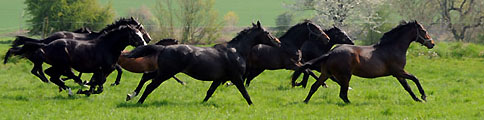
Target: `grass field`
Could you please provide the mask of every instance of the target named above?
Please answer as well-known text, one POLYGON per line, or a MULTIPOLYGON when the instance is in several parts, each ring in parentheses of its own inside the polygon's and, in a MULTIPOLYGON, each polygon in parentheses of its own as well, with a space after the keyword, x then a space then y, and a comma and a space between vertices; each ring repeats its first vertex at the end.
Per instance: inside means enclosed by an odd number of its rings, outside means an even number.
MULTIPOLYGON (((482 119, 484 115, 484 71, 484 60, 482 54, 475 57, 461 57, 457 58, 449 56, 437 57, 429 57, 428 50, 414 42, 408 53, 408 58, 406 70, 415 75, 419 78, 428 96, 428 102, 422 103, 414 102, 395 78, 385 77, 374 79, 366 79, 353 77, 350 86, 354 89, 349 91, 349 98, 353 103, 345 105, 338 96, 339 87, 336 83, 328 81, 329 88, 320 88, 307 105, 302 102, 310 88, 290 88, 289 79, 292 72, 286 70, 266 71, 254 80, 248 90, 255 105, 248 106, 243 98, 234 86, 227 87, 220 86, 210 100, 205 103, 201 102, 211 82, 204 82, 193 79, 183 74, 179 74, 176 76, 188 83, 185 87, 172 80, 165 82, 149 96, 143 105, 135 104, 139 97, 129 102, 125 101, 126 94, 136 87, 141 75, 125 72, 120 85, 113 87, 108 85, 114 81, 115 74, 109 76, 104 93, 87 97, 79 94, 69 98, 66 92, 58 93, 55 85, 51 83, 45 84, 29 72, 32 65, 24 59, 13 58, 11 63, 0 65, 0 119, 7 119, 482 119)), ((430 51, 440 54, 451 49, 457 43, 437 43, 436 47, 430 51)), ((473 46, 477 53, 484 51, 484 46, 463 44, 466 46, 473 46)), ((8 44, 0 44, 0 53, 2 57, 8 47, 8 44)), ((66 83, 75 90, 80 89, 72 80, 66 83)), ((413 82, 409 82, 416 94, 420 96, 413 82)), ((89 79, 90 75, 86 74, 82 77, 85 80, 89 79)), ((12 38, 5 38, 0 41, 4 41, 12 38)), ((315 82, 311 78, 310 83, 315 82)))
MULTIPOLYGON (((292 0, 246 0, 242 1, 238 0, 216 0, 215 7, 214 9, 217 10, 221 20, 228 11, 234 11, 239 17, 239 26, 246 26, 250 25, 250 22, 257 20, 261 20, 264 26, 275 26, 275 18, 280 14, 284 12, 286 8, 284 8, 282 4, 285 2, 289 2, 292 0)), ((0 16, 4 16, 0 20, 0 33, 5 32, 11 32, 19 29, 19 26, 24 26, 21 28, 25 28, 25 19, 27 18, 22 18, 23 10, 26 7, 23 3, 24 0, 0 0, 0 16)), ((100 0, 101 3, 108 3, 109 1, 113 1, 112 2, 117 16, 126 16, 128 10, 134 8, 138 8, 144 5, 150 8, 154 7, 155 0, 105 0, 100 0)))

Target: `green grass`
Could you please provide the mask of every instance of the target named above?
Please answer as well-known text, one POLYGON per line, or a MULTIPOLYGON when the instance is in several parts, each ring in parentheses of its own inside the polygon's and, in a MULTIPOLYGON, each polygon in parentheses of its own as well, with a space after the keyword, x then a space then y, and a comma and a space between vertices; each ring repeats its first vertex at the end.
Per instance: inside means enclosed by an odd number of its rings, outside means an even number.
MULTIPOLYGON (((255 105, 248 106, 243 98, 234 86, 226 87, 221 85, 207 103, 201 103, 211 82, 199 81, 182 74, 176 76, 188 83, 185 87, 172 80, 166 81, 149 96, 144 104, 140 105, 136 104, 139 96, 132 101, 125 102, 126 94, 134 90, 142 74, 124 72, 120 86, 112 87, 108 85, 114 81, 115 74, 109 76, 104 93, 88 97, 81 95, 76 95, 72 97, 68 97, 66 92, 57 92, 57 88, 53 83, 45 84, 29 72, 33 65, 24 59, 0 65, 0 119, 7 119, 158 119, 480 119, 484 117, 484 79, 484 75, 482 71, 484 59, 477 57, 466 57, 458 58, 418 56, 411 54, 424 51, 423 47, 413 42, 413 48, 409 52, 406 70, 415 75, 419 78, 428 96, 428 102, 422 103, 414 102, 394 77, 385 77, 373 79, 368 79, 353 77, 350 86, 354 89, 349 91, 349 98, 353 103, 345 105, 338 96, 339 86, 333 82, 328 82, 329 88, 320 88, 307 105, 302 102, 310 88, 291 88, 289 83, 292 72, 286 70, 266 71, 254 80, 248 90, 255 105)), ((456 43, 438 43, 434 49, 441 50, 440 46, 451 46, 456 43)), ((0 44, 1 58, 8 47, 8 44, 0 44)), ((72 81, 67 81, 68 86, 74 87, 74 91, 80 88, 72 81)), ((408 81, 418 96, 420 96, 413 82, 408 81)), ((82 79, 88 80, 91 75, 85 74, 82 79)), ((4 41, 12 38, 4 38, 0 41, 4 41)), ((482 50, 482 46, 475 45, 482 50)), ((311 78, 310 83, 315 82, 311 78)))
MULTIPOLYGON (((249 26, 252 21, 260 20, 264 26, 275 26, 275 18, 286 10, 282 4, 285 2, 290 2, 290 0, 246 0, 242 1, 238 0, 217 0, 213 8, 218 11, 218 13, 221 20, 225 14, 230 11, 234 11, 238 15, 239 19, 238 26, 249 26)), ((4 16, 0 20, 0 33, 7 32, 11 32, 19 29, 20 25, 23 29, 28 28, 24 25, 26 24, 25 19, 27 18, 22 18, 23 10, 26 7, 23 3, 24 0, 1 0, 0 9, 0 16, 4 16)), ((127 12, 131 9, 138 8, 142 6, 146 6, 152 9, 156 0, 142 0, 144 1, 134 0, 100 0, 100 2, 105 4, 112 1, 113 7, 117 16, 126 16, 127 12)))

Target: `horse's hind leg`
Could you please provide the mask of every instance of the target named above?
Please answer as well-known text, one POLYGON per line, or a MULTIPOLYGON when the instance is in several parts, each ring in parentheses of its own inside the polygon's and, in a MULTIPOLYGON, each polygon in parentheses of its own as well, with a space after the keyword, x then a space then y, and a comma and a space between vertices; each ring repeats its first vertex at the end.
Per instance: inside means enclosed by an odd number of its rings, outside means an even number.
POLYGON ((47 78, 45 76, 42 69, 42 64, 34 63, 34 66, 32 70, 31 69, 31 73, 38 77, 39 78, 45 83, 48 83, 49 82, 47 78))
POLYGON ((144 84, 150 79, 152 79, 156 77, 157 73, 158 72, 151 72, 149 73, 144 73, 138 85, 134 91, 133 93, 127 95, 126 101, 132 100, 131 99, 139 94, 144 84))
POLYGON ((236 85, 236 86, 241 94, 242 94, 245 99, 249 105, 252 105, 252 102, 248 93, 246 89, 243 84, 243 80, 242 77, 237 78, 239 79, 235 79, 231 80, 234 85, 236 85))
POLYGON ((313 86, 312 84, 311 89, 306 98, 304 101, 306 103, 308 103, 313 94, 317 91, 320 86, 328 79, 327 75, 321 74, 318 80, 313 83, 313 86))
POLYGON ((73 95, 71 89, 65 85, 65 84, 60 78, 61 74, 58 74, 63 72, 61 71, 60 70, 53 67, 51 67, 45 70, 46 74, 47 74, 51 77, 50 80, 52 82, 58 86, 59 86, 59 92, 61 92, 63 90, 68 90, 68 92, 69 96, 73 95))
POLYGON ((414 100, 420 102, 421 100, 417 98, 415 94, 413 92, 405 79, 406 78, 398 77, 397 78, 400 83, 404 88, 411 96, 414 100))
POLYGON ((244 84, 248 87, 249 86, 251 81, 265 70, 261 69, 252 69, 251 71, 247 71, 247 73, 246 84, 244 84))
POLYGON ((80 80, 80 75, 78 76, 77 77, 71 69, 67 69, 65 70, 65 74, 68 78, 72 78, 75 82, 81 86, 84 86, 84 82, 83 82, 81 78, 80 80))
POLYGON ((350 103, 349 99, 348 98, 349 82, 351 78, 351 74, 347 75, 335 75, 336 81, 337 79, 339 86, 340 84, 340 92, 339 97, 346 103, 350 103))
POLYGON ((207 93, 203 101, 204 102, 208 101, 208 99, 212 96, 214 92, 217 88, 222 82, 220 80, 217 80, 213 81, 208 91, 207 92, 207 93))
POLYGON ((160 72, 156 73, 158 74, 152 82, 148 85, 143 94, 139 100, 138 103, 141 104, 143 103, 148 95, 162 83, 167 80, 175 74, 164 74, 160 72))

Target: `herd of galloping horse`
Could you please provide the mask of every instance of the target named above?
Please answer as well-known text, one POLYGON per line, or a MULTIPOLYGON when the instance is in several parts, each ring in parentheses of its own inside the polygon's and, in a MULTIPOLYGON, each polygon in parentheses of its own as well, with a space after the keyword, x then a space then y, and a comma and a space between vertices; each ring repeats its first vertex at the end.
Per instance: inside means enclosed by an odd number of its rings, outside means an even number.
POLYGON ((172 77, 182 84, 186 84, 174 76, 181 72, 199 80, 212 82, 203 101, 207 101, 212 95, 218 86, 229 81, 236 86, 249 105, 253 103, 245 87, 257 76, 265 70, 286 69, 295 71, 292 77, 292 86, 306 86, 309 76, 315 77, 316 81, 312 86, 308 95, 304 102, 308 102, 320 86, 326 87, 325 81, 329 78, 340 85, 340 97, 345 103, 350 103, 347 97, 347 92, 349 88, 349 82, 352 75, 368 78, 387 76, 394 76, 415 101, 421 101, 412 91, 405 79, 409 79, 416 83, 422 100, 426 100, 426 96, 418 79, 413 75, 403 70, 406 63, 406 52, 411 42, 416 41, 430 49, 435 45, 433 41, 423 26, 416 21, 408 22, 402 22, 396 27, 384 34, 379 43, 368 46, 356 46, 344 31, 336 27, 324 30, 309 20, 304 21, 293 26, 283 35, 279 38, 275 37, 264 28, 258 21, 240 32, 229 42, 217 44, 212 47, 199 47, 190 45, 180 44, 174 39, 164 39, 153 45, 146 45, 152 39, 141 23, 132 18, 122 18, 98 32, 94 32, 85 27, 72 32, 66 31, 57 32, 44 39, 36 39, 20 36, 13 41, 12 46, 5 55, 4 64, 7 63, 8 58, 13 55, 23 56, 33 63, 32 73, 46 83, 52 82, 58 86, 60 91, 67 90, 69 95, 73 95, 71 88, 65 85, 64 80, 73 79, 78 85, 90 87, 87 91, 81 89, 76 93, 88 95, 102 93, 106 77, 115 70, 119 71, 114 86, 120 83, 122 69, 137 73, 144 73, 136 89, 127 95, 127 101, 138 95, 146 82, 152 80, 137 103, 143 103, 148 95, 162 83, 172 77), (94 73, 88 83, 80 79, 81 74, 76 76, 72 70, 73 69, 80 73, 94 73), (137 47, 131 51, 123 51, 129 45, 137 47), (52 65, 44 71, 42 67, 43 62, 52 65), (296 81, 302 72, 304 75, 302 81, 296 84, 296 81), (318 77, 311 70, 316 70, 322 74, 318 77), (45 77, 44 72, 51 78, 45 77), (342 44, 335 47, 336 44, 342 44))

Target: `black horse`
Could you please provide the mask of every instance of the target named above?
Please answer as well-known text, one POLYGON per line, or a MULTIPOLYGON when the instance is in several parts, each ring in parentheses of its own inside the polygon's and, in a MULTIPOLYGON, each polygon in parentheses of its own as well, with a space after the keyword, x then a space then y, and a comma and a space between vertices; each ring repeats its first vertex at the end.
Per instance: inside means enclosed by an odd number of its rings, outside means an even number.
MULTIPOLYGON (((213 81, 208 91, 204 101, 208 100, 219 85, 229 80, 237 87, 249 105, 252 104, 250 97, 244 86, 242 77, 246 69, 246 59, 252 47, 258 44, 266 44, 274 46, 279 46, 280 42, 262 27, 258 21, 257 25, 253 24, 253 27, 246 29, 241 32, 234 38, 230 42, 222 44, 218 44, 212 47, 199 47, 188 45, 181 45, 161 46, 151 45, 139 47, 135 49, 125 56, 132 58, 142 57, 152 54, 158 53, 158 70, 155 79, 148 85, 138 103, 143 103, 148 95, 164 81, 176 74, 182 72, 194 78, 204 81, 213 81)), ((128 100, 137 95, 139 91, 135 91, 131 94, 128 94, 127 99, 128 100)))
MULTIPOLYGON (((349 44, 354 45, 354 44, 350 37, 344 31, 339 28, 335 26, 329 29, 325 29, 324 31, 330 38, 330 40, 328 44, 321 42, 312 41, 308 41, 304 43, 301 49, 302 55, 302 62, 306 62, 313 59, 318 57, 330 51, 331 48, 336 44, 349 44)), ((305 88, 307 84, 307 81, 309 77, 308 74, 304 74, 303 80, 299 83, 294 83, 295 81, 291 82, 293 86, 301 86, 301 85, 305 88)), ((312 70, 317 70, 319 73, 321 68, 318 63, 310 68, 312 70)), ((332 80, 334 79, 331 76, 332 80)))
POLYGON ((257 76, 267 69, 269 70, 286 69, 293 70, 302 65, 300 61, 301 61, 301 54, 300 49, 304 42, 313 41, 316 43, 328 44, 330 38, 323 31, 319 26, 315 24, 308 20, 306 20, 303 22, 295 25, 288 30, 284 35, 279 38, 281 41, 281 47, 274 47, 262 44, 257 45, 252 48, 249 54, 247 62, 247 71, 243 78, 246 79, 246 86, 249 86, 251 81, 257 76))
MULTIPOLYGON (((39 78, 44 82, 48 82, 48 81, 43 72, 42 66, 42 62, 37 63, 33 61, 39 61, 33 53, 36 50, 31 50, 23 49, 22 52, 20 46, 27 42, 40 43, 47 44, 55 40, 60 39, 64 39, 87 40, 92 40, 97 37, 98 37, 103 33, 116 29, 123 25, 128 25, 135 26, 143 35, 144 40, 147 42, 151 41, 151 38, 148 32, 144 28, 142 24, 138 22, 132 17, 130 19, 122 18, 113 23, 114 24, 109 25, 97 33, 92 31, 88 28, 84 27, 72 32, 65 31, 57 32, 45 39, 39 40, 21 36, 17 36, 16 40, 13 41, 12 46, 7 52, 4 59, 4 64, 6 64, 8 59, 11 55, 11 54, 16 55, 20 55, 25 57, 34 63, 34 67, 30 72, 35 75, 39 78)), ((118 72, 118 76, 116 77, 116 81, 120 81, 121 77, 122 69, 118 66, 115 67, 118 72)), ((62 79, 64 80, 71 79, 72 77, 62 79)), ((81 73, 77 76, 80 77, 81 73)), ((25 48, 30 48, 29 46, 25 48)))
POLYGON ((114 23, 104 28, 99 32, 93 32, 88 28, 83 27, 73 32, 67 31, 61 31, 53 33, 53 34, 46 38, 41 40, 33 39, 25 39, 15 40, 12 44, 13 48, 22 45, 27 41, 47 44, 58 39, 65 39, 86 40, 91 40, 96 38, 108 31, 110 31, 117 28, 121 25, 129 25, 133 26, 139 30, 143 35, 143 37, 146 41, 148 44, 151 40, 151 38, 149 34, 144 28, 144 26, 135 19, 133 17, 129 18, 121 18, 114 23))
POLYGON ((321 74, 320 79, 313 84, 309 93, 304 102, 308 102, 313 94, 315 93, 321 84, 325 82, 329 77, 334 76, 336 81, 341 87, 339 97, 346 103, 350 103, 347 97, 347 93, 349 86, 349 82, 352 75, 367 78, 373 78, 392 75, 397 78, 406 91, 407 91, 416 102, 421 100, 415 96, 405 79, 409 79, 416 83, 422 99, 426 101, 426 96, 422 87, 418 79, 413 75, 405 71, 404 67, 406 63, 406 52, 411 42, 416 41, 430 49, 434 47, 434 43, 423 26, 416 21, 408 23, 404 22, 390 31, 384 34, 379 43, 371 46, 342 45, 323 55, 306 63, 299 69, 294 72, 293 79, 297 79, 301 72, 313 65, 320 64, 321 66, 321 74))
POLYGON ((107 75, 106 73, 112 71, 121 52, 126 46, 131 45, 135 46, 146 45, 146 43, 143 39, 141 32, 137 28, 127 25, 121 26, 111 31, 108 31, 93 40, 83 41, 71 39, 58 39, 48 44, 32 42, 26 42, 22 48, 23 49, 34 49, 36 58, 39 58, 40 62, 46 62, 52 66, 44 71, 50 76, 50 81, 59 86, 60 91, 68 89, 69 95, 72 95, 70 88, 66 86, 60 78, 61 75, 65 75, 73 78, 78 83, 82 85, 82 80, 74 75, 74 73, 70 70, 73 68, 79 72, 88 73, 94 73, 91 86, 89 92, 83 92, 88 95, 94 92, 95 87, 99 86, 97 93, 102 92, 102 85, 105 81, 107 75))

